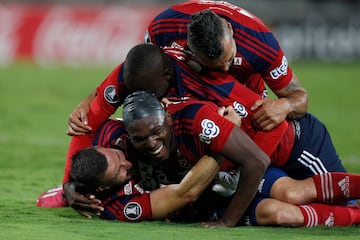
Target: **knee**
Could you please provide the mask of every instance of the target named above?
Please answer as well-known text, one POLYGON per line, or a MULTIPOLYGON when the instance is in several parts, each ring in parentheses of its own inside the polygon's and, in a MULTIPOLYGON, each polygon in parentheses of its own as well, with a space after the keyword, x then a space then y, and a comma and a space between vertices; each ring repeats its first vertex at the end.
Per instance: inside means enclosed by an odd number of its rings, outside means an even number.
POLYGON ((298 205, 303 204, 303 193, 300 191, 288 190, 283 193, 283 199, 280 199, 283 201, 287 203, 294 204, 294 205, 298 205))
POLYGON ((259 203, 259 204, 256 209, 256 219, 258 224, 261 225, 280 225, 283 221, 283 215, 281 207, 276 201, 270 201, 266 199, 259 203))
POLYGON ((297 207, 293 205, 285 203, 272 199, 266 199, 259 203, 256 210, 256 215, 257 221, 259 225, 282 226, 295 227, 301 225, 302 221, 301 216, 297 207))

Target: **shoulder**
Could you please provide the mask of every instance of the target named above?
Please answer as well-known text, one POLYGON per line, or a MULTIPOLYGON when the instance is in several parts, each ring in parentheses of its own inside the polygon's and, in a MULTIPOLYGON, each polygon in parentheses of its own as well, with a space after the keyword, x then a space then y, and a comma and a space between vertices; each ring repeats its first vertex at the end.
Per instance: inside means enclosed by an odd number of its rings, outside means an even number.
POLYGON ((102 216, 103 218, 111 220, 117 219, 117 220, 129 222, 135 222, 152 219, 150 200, 150 193, 145 191, 133 180, 116 188, 112 189, 112 193, 104 193, 108 195, 102 202, 104 209, 102 216))

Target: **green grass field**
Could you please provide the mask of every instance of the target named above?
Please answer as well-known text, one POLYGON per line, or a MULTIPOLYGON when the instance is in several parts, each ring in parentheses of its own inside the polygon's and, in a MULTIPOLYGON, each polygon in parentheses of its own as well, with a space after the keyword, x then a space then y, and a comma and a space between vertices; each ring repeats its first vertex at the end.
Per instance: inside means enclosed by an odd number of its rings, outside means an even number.
MULTIPOLYGON (((228 229, 204 229, 195 224, 171 224, 159 222, 147 222, 136 224, 103 221, 98 219, 86 220, 69 208, 57 209, 38 209, 35 204, 36 199, 44 190, 61 183, 65 159, 69 138, 65 133, 69 113, 109 72, 113 67, 95 68, 42 68, 26 63, 18 63, 0 69, 0 217, 0 239, 4 240, 87 239, 205 239, 209 240, 218 239, 295 239, 359 239, 360 226, 327 228, 321 227, 306 229, 297 228, 243 227, 228 229)), ((331 133, 339 154, 350 172, 360 173, 360 118, 358 97, 360 86, 360 63, 343 65, 312 63, 293 63, 293 69, 308 91, 310 98, 310 111, 324 121, 331 133)))

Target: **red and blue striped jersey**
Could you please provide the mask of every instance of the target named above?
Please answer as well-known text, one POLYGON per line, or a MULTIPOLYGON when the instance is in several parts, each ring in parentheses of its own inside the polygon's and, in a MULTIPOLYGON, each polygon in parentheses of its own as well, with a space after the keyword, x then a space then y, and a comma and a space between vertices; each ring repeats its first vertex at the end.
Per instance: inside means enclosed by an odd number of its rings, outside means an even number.
MULTIPOLYGON (((165 48, 166 53, 173 58, 177 80, 176 85, 168 93, 167 97, 171 100, 172 97, 189 97, 211 101, 218 106, 232 106, 240 117, 242 117, 242 122, 241 127, 254 141, 262 150, 270 156, 275 152, 279 144, 284 136, 292 133, 292 126, 288 126, 287 122, 284 121, 271 131, 261 131, 254 128, 252 118, 255 112, 251 111, 251 107, 257 99, 261 99, 261 96, 257 94, 243 85, 236 81, 232 75, 225 72, 210 72, 206 75, 194 72, 182 59, 184 59, 179 51, 175 50, 172 48, 165 48)), ((274 163, 275 162, 280 160, 277 158, 273 158, 274 163)), ((285 151, 291 151, 291 147, 285 151)))
POLYGON ((143 190, 134 180, 131 180, 119 186, 103 192, 97 194, 96 198, 101 199, 104 210, 100 217, 108 220, 118 220, 126 222, 138 222, 152 219, 152 215, 150 197, 150 193, 143 190))
MULTIPOLYGON (((105 191, 99 192, 95 195, 99 199, 101 199, 104 210, 101 215, 101 218, 112 220, 118 220, 128 222, 135 222, 147 220, 152 220, 152 215, 150 199, 150 193, 142 188, 138 180, 133 179, 117 187, 112 188, 105 191)), ((117 119, 109 119, 98 130, 93 142, 93 146, 100 146, 104 147, 117 148, 122 150, 127 158, 129 157, 130 145, 125 126, 121 120, 117 119)))
POLYGON ((264 24, 261 20, 248 11, 232 4, 222 1, 190 1, 170 7, 159 14, 158 14, 149 25, 145 37, 145 41, 150 42, 162 47, 176 47, 181 50, 187 50, 187 28, 191 15, 198 12, 206 9, 210 9, 229 22, 232 26, 237 49, 237 53, 229 72, 239 81, 255 91, 260 95, 266 95, 264 81, 274 91, 279 90, 288 85, 292 78, 292 71, 284 54, 277 40, 270 30, 264 24))

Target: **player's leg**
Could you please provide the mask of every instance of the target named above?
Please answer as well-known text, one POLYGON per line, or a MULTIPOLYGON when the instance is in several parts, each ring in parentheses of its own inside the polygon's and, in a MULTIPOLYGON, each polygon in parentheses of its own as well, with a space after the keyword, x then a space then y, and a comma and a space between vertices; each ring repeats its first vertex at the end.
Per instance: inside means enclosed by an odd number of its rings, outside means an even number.
MULTIPOLYGON (((321 174, 302 180, 296 180, 288 177, 286 173, 279 168, 269 167, 266 172, 258 188, 258 196, 266 198, 270 197, 285 202, 298 205, 314 202, 337 203, 345 202, 351 199, 360 199, 360 174, 351 174, 340 172, 334 172, 321 174)), ((220 172, 217 180, 216 189, 214 185, 213 190, 224 196, 224 192, 228 196, 235 191, 237 184, 239 174, 220 172)))
MULTIPOLYGON (((270 192, 269 197, 297 205, 301 204, 305 204, 313 202, 328 203, 344 203, 351 200, 360 198, 360 174, 352 174, 340 172, 330 172, 311 177, 303 180, 295 180, 289 177, 284 176, 273 182, 270 192)), ((275 174, 273 170, 268 173, 275 174)))
POLYGON ((302 179, 329 172, 346 172, 346 171, 337 153, 332 141, 329 133, 324 124, 314 116, 308 113, 298 120, 294 120, 294 125, 296 129, 295 142, 291 155, 285 165, 281 167, 290 177, 297 179, 302 179))
POLYGON ((255 208, 255 214, 256 220, 254 221, 259 225, 281 226, 300 227, 314 227, 319 225, 332 226, 347 226, 360 223, 360 208, 356 207, 342 206, 322 204, 315 203, 297 206, 292 204, 285 203, 275 199, 267 198, 259 201, 255 208))

